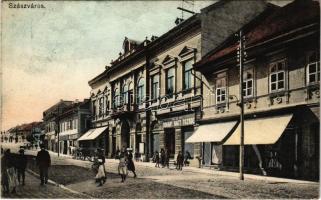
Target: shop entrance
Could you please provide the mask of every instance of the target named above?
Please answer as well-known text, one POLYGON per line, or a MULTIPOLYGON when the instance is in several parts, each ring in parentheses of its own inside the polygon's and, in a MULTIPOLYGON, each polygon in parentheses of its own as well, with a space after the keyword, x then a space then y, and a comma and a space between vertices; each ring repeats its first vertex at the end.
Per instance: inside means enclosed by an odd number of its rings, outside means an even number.
POLYGON ((193 159, 194 155, 194 143, 188 143, 184 142, 193 134, 193 128, 184 128, 182 132, 182 146, 183 148, 182 150, 183 156, 186 152, 187 150, 193 159))
POLYGON ((171 159, 172 158, 174 158, 175 152, 175 129, 173 128, 169 128, 171 129, 165 129, 165 148, 169 151, 171 159))

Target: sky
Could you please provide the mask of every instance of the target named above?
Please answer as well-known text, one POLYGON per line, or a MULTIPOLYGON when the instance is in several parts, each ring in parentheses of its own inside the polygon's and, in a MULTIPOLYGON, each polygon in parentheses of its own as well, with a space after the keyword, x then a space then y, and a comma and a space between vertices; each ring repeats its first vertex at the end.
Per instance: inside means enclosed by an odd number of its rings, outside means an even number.
MULTIPOLYGON (((89 98, 90 89, 88 81, 104 71, 105 66, 110 64, 111 60, 117 58, 122 47, 122 43, 125 37, 137 40, 144 40, 146 36, 150 38, 153 35, 160 36, 175 26, 174 22, 177 17, 181 17, 181 12, 176 8, 182 5, 182 1, 84 1, 24 1, 19 3, 37 4, 41 3, 46 7, 42 9, 17 9, 9 8, 8 1, 2 2, 1 13, 2 20, 1 69, 1 91, 2 95, 1 102, 1 118, 0 130, 6 130, 19 124, 42 120, 42 112, 62 99, 71 100, 89 98)), ((202 8, 213 3, 213 1, 195 1, 194 5, 185 5, 188 9, 192 9, 197 12, 202 8)), ((282 5, 287 2, 273 1, 282 5)), ((191 15, 186 13, 185 18, 191 15)))

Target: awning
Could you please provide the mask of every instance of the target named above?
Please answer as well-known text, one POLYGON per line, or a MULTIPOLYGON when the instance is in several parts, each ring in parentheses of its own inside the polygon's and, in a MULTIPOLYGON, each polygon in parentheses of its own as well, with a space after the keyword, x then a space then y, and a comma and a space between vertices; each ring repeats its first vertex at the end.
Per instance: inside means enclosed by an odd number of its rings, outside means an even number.
POLYGON ((203 125, 200 125, 194 133, 193 135, 188 138, 185 142, 189 143, 206 142, 222 142, 223 139, 230 133, 233 128, 237 123, 237 121, 234 121, 230 122, 226 122, 203 125))
MULTIPOLYGON (((284 131, 291 119, 293 115, 286 115, 266 118, 262 118, 250 120, 244 120, 244 145, 265 144, 272 144, 276 143, 284 131)), ((237 128, 224 144, 225 145, 240 145, 240 123, 237 128)))
POLYGON ((91 129, 89 130, 83 135, 78 139, 78 141, 87 140, 93 140, 97 138, 103 131, 107 129, 107 127, 99 127, 101 128, 91 129))

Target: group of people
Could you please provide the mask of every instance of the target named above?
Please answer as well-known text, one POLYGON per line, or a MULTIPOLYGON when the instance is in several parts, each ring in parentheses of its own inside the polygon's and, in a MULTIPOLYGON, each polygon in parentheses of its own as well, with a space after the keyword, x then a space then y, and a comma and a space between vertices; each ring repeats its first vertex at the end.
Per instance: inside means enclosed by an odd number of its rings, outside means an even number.
POLYGON ((164 168, 166 165, 168 169, 169 167, 170 154, 168 150, 166 148, 165 150, 162 148, 159 153, 157 150, 154 154, 153 161, 157 164, 154 166, 160 168, 160 163, 163 168, 164 168))
MULTIPOLYGON (((160 167, 160 163, 163 168, 165 167, 169 168, 170 153, 166 148, 165 150, 162 148, 159 153, 157 150, 154 154, 153 158, 153 162, 157 164, 154 166, 159 168, 160 167)), ((183 166, 187 166, 189 163, 189 161, 188 160, 192 158, 189 152, 187 150, 184 155, 184 157, 181 151, 179 151, 179 152, 176 159, 176 169, 181 171, 183 166)))
POLYGON ((137 176, 134 163, 133 161, 133 157, 132 150, 130 149, 125 150, 125 148, 123 148, 121 152, 120 151, 117 157, 119 158, 118 173, 121 177, 121 182, 123 182, 125 181, 129 171, 133 172, 134 176, 135 179, 137 176))
POLYGON ((24 150, 22 149, 19 150, 19 155, 11 153, 10 149, 6 149, 8 150, 2 150, 3 156, 2 154, 1 161, 1 182, 2 188, 4 193, 9 193, 11 189, 11 193, 16 193, 16 188, 18 184, 25 185, 25 172, 27 164, 27 158, 24 154, 24 150))
MULTIPOLYGON (((12 153, 9 148, 5 150, 1 149, 2 156, 1 159, 1 182, 2 188, 4 193, 16 193, 16 188, 18 184, 24 186, 25 184, 25 172, 27 167, 28 159, 23 148, 20 149, 18 154, 12 153)), ((38 153, 36 159, 37 165, 39 168, 40 177, 41 185, 47 184, 48 180, 48 169, 51 163, 49 152, 44 149, 44 146, 41 146, 41 150, 38 153)))
MULTIPOLYGON (((118 170, 118 174, 119 174, 121 178, 121 182, 125 181, 128 175, 128 171, 134 172, 133 173, 135 179, 137 176, 135 169, 135 166, 133 160, 133 155, 130 149, 126 150, 123 147, 122 151, 117 152, 117 159, 119 159, 118 170)), ((104 150, 98 149, 97 148, 96 153, 92 167, 95 170, 96 174, 95 178, 97 183, 98 183, 98 187, 103 185, 106 181, 107 177, 107 175, 105 167, 105 157, 103 151, 104 150)))

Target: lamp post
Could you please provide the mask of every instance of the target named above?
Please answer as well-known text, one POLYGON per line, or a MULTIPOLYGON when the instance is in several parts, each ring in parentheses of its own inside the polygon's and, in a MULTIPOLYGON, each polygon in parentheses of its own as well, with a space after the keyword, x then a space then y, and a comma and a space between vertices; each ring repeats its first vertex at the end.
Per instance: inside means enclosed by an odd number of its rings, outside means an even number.
POLYGON ((239 35, 239 45, 237 53, 237 57, 239 64, 240 84, 240 100, 239 104, 240 108, 240 140, 239 159, 239 166, 240 180, 244 180, 243 168, 244 166, 244 107, 243 88, 243 66, 244 58, 246 57, 246 53, 244 51, 244 46, 245 38, 243 35, 242 30, 240 30, 239 35))

